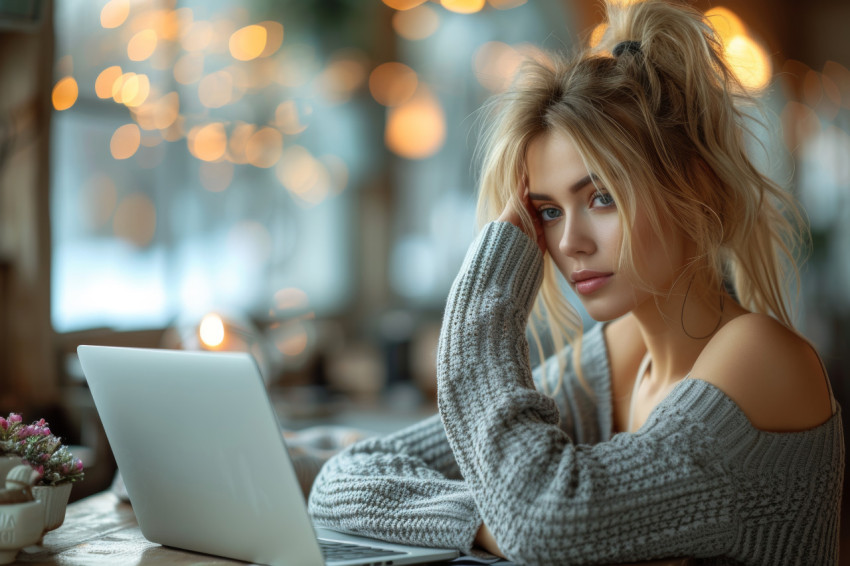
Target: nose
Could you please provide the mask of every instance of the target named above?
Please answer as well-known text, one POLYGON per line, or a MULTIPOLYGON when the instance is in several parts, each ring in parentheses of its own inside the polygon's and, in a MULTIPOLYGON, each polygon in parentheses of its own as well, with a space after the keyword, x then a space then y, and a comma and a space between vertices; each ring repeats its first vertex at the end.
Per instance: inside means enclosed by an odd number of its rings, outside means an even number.
POLYGON ((564 219, 563 226, 563 231, 559 244, 559 250, 565 255, 571 257, 576 257, 580 255, 590 255, 595 251, 596 247, 588 223, 581 213, 577 214, 571 214, 564 219))

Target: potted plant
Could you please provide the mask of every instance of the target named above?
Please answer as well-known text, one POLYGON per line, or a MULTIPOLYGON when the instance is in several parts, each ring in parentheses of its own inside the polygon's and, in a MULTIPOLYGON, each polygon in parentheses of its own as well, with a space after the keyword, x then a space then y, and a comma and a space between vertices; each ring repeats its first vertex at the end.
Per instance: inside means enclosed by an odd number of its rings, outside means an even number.
POLYGON ((21 414, 11 413, 5 418, 0 416, 0 486, 4 482, 7 474, 11 469, 23 463, 19 444, 18 433, 23 427, 21 414))
POLYGON ((45 512, 45 532, 59 527, 64 520, 65 511, 73 483, 82 480, 84 476, 82 462, 61 444, 61 439, 52 434, 44 418, 30 425, 22 426, 17 432, 18 445, 23 461, 37 472, 38 478, 31 491, 36 499, 44 504, 45 512))

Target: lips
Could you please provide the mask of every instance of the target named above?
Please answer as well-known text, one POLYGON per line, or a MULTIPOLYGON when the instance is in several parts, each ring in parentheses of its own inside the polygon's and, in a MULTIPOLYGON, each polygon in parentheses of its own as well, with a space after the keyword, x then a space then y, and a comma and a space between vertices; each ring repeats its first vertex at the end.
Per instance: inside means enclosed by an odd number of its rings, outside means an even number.
POLYGON ((581 270, 572 273, 570 279, 571 283, 574 284, 577 292, 584 295, 590 294, 596 291, 605 285, 612 277, 613 273, 600 272, 589 270, 581 270))

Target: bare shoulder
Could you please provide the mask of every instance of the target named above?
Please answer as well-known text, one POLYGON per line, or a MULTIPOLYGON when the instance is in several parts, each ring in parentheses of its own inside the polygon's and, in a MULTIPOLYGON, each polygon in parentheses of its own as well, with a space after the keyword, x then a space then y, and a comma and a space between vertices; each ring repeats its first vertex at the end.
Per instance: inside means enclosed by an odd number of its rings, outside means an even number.
POLYGON ((809 429, 825 422, 832 414, 826 378, 817 354, 807 341, 768 315, 749 313, 737 317, 722 327, 705 347, 696 361, 691 372, 692 377, 708 381, 720 389, 736 402, 756 428, 771 431, 796 431, 809 429))

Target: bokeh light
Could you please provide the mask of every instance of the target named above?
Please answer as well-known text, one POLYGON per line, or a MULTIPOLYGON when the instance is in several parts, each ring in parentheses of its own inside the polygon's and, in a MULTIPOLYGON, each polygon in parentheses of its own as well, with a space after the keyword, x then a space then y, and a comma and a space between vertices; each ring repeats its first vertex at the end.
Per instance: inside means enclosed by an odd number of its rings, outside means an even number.
POLYGON ((127 124, 118 128, 113 134, 110 141, 110 152, 113 158, 117 160, 122 160, 127 159, 133 156, 139 148, 141 140, 141 133, 139 127, 135 124, 127 124))
POLYGON ((410 159, 423 159, 434 155, 442 146, 445 140, 446 132, 445 116, 439 101, 424 88, 420 88, 416 95, 403 105, 389 109, 385 133, 385 142, 388 148, 398 155, 410 159))
POLYGON ((155 50, 157 45, 157 35, 155 31, 151 29, 145 29, 135 34, 130 40, 128 44, 127 51, 128 58, 133 61, 143 61, 149 58, 155 50))
POLYGON ((267 37, 267 32, 266 28, 260 25, 250 25, 239 29, 230 36, 229 43, 229 49, 232 56, 236 59, 242 61, 247 61, 259 57, 266 47, 267 37))
POLYGON ((726 57, 738 79, 745 88, 756 91, 763 89, 769 84, 772 74, 772 63, 765 49, 751 37, 744 35, 739 35, 731 38, 726 46, 726 57))
POLYGON ((121 96, 122 102, 129 107, 138 107, 146 101, 150 93, 150 81, 147 75, 143 74, 134 74, 125 81, 122 87, 121 96))
POLYGON ((589 38, 588 43, 590 47, 596 47, 600 42, 604 34, 607 29, 607 24, 603 22, 595 26, 592 31, 589 38))
POLYGON ((212 24, 208 21, 200 20, 192 23, 185 31, 180 40, 181 45, 186 51, 191 52, 202 51, 208 47, 213 40, 214 34, 214 30, 212 24))
POLYGON ((416 91, 418 84, 417 74, 409 66, 396 62, 388 62, 380 65, 373 70, 369 78, 369 84, 370 92, 377 102, 385 106, 396 106, 402 104, 410 99, 416 91))
POLYGON ((518 7, 525 4, 528 0, 487 0, 490 5, 494 8, 500 10, 506 10, 518 7))
POLYGON ((367 57, 361 51, 354 49, 343 49, 334 54, 318 78, 317 83, 319 90, 325 99, 334 103, 341 103, 347 101, 355 90, 359 88, 366 80, 367 57))
POLYGON ((279 22, 273 21, 264 21, 257 25, 264 27, 266 31, 266 37, 265 46, 259 55, 260 58, 268 57, 276 53, 281 46, 284 38, 284 28, 279 22))
POLYGON ((470 14, 478 12, 482 10, 485 4, 485 0, 440 0, 443 7, 450 11, 463 14, 470 14))
POLYGON ((230 74, 224 71, 218 71, 204 77, 200 82, 198 86, 198 94, 201 104, 209 108, 219 108, 231 102, 233 98, 233 80, 230 74))
POLYGON ((239 164, 247 163, 246 148, 251 137, 256 129, 255 125, 242 122, 238 122, 232 129, 229 140, 227 150, 227 157, 231 162, 239 164))
POLYGON ((190 153, 197 158, 203 161, 214 161, 219 159, 224 156, 227 146, 227 139, 223 124, 218 122, 196 127, 190 130, 187 136, 187 143, 190 153))
POLYGON ((169 92, 158 100, 155 106, 153 119, 155 128, 162 130, 168 128, 177 120, 179 113, 180 100, 177 92, 169 92))
POLYGON ((129 0, 111 0, 105 4, 101 10, 100 16, 101 26, 107 29, 116 28, 125 22, 129 14, 130 8, 129 0))
POLYGON ((297 106, 295 100, 287 100, 278 105, 275 112, 275 124, 285 135, 296 135, 302 132, 307 128, 306 124, 302 123, 301 117, 297 106))
POLYGON ((111 98, 113 95, 113 86, 117 80, 121 77, 123 73, 120 66, 110 66, 103 70, 96 79, 95 84, 95 92, 98 97, 104 99, 111 98))
POLYGON ((732 38, 745 34, 746 30, 742 20, 733 12, 727 8, 718 6, 710 9, 705 12, 705 16, 724 44, 728 46, 732 38))
POLYGON ((484 87, 493 92, 500 92, 506 89, 511 83, 517 71, 525 58, 521 53, 511 46, 497 41, 490 41, 479 47, 474 56, 473 63, 476 78, 484 87))
POLYGON ((406 11, 398 11, 393 15, 392 22, 393 28, 398 35, 408 40, 415 41, 424 39, 432 35, 439 28, 439 16, 436 10, 426 4, 424 4, 406 11))
POLYGON ((248 163, 257 167, 266 168, 273 166, 281 157, 283 141, 281 133, 276 129, 269 127, 265 127, 252 134, 247 143, 245 149, 245 155, 248 163))
POLYGON ((78 86, 76 80, 72 77, 64 77, 57 82, 52 91, 52 102, 54 107, 58 112, 72 107, 76 101, 78 96, 78 86))
POLYGON ((203 53, 187 53, 178 59, 175 63, 173 69, 173 76, 178 83, 185 85, 193 84, 201 79, 203 75, 204 65, 205 59, 203 53))
POLYGON ((409 10, 423 4, 427 0, 382 0, 384 4, 396 10, 404 11, 405 10, 409 10))
POLYGON ((225 337, 225 327, 222 319, 218 314, 210 313, 203 317, 199 325, 198 333, 203 346, 210 349, 215 349, 223 344, 225 337))

